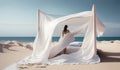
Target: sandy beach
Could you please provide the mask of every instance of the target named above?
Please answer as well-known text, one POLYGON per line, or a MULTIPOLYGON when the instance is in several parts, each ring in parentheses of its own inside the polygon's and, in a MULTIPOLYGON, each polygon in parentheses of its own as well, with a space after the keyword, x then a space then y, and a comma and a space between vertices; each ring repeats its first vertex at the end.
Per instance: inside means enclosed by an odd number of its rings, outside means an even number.
MULTIPOLYGON (((101 62, 97 64, 87 64, 73 65, 72 64, 70 65, 71 64, 66 65, 68 64, 64 65, 49 65, 37 64, 21 65, 19 66, 20 70, 97 70, 95 69, 100 70, 120 70, 120 41, 118 40, 114 40, 116 41, 101 41, 97 42, 97 45, 98 53, 101 59, 101 62)), ((0 46, 0 70, 1 70, 10 65, 26 57, 27 56, 31 55, 32 51, 32 43, 23 43, 15 41, 6 41, 8 42, 1 43, 0 46)), ((53 44, 53 45, 57 43, 55 42, 51 44, 53 44)))
POLYGON ((17 42, 18 41, 7 41, 7 42, 0 44, 0 70, 6 67, 7 66, 8 66, 18 61, 31 54, 32 50, 31 50, 28 48, 26 48, 30 46, 30 42, 29 44, 25 43, 25 44, 17 42))
POLYGON ((0 70, 120 70, 120 13, 120 0, 11 0, 0 0, 0 70))

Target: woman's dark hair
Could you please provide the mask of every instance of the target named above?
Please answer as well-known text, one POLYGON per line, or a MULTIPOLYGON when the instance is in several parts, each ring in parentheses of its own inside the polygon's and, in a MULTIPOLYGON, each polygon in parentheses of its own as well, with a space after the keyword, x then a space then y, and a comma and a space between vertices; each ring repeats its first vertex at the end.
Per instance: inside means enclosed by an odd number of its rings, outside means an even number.
POLYGON ((68 27, 66 24, 64 27, 64 30, 62 31, 66 32, 68 27))

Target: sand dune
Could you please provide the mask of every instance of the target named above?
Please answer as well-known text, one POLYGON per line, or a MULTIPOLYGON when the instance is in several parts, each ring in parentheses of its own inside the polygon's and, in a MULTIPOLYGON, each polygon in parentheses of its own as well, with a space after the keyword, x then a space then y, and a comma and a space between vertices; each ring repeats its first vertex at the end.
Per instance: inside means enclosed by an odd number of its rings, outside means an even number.
MULTIPOLYGON (((90 70, 88 69, 95 70, 120 70, 120 41, 118 40, 114 41, 103 41, 97 42, 98 53, 101 59, 101 63, 95 64, 89 64, 73 65, 69 65, 71 64, 65 65, 51 65, 35 64, 21 65, 19 66, 20 70, 90 70)), ((32 50, 32 43, 23 43, 15 41, 6 41, 8 42, 1 43, 0 46, 0 70, 6 67, 11 64, 16 62, 27 56, 31 54, 32 50)), ((57 43, 55 42, 53 43, 51 44, 54 45, 57 43)))
MULTIPOLYGON (((29 45, 28 44, 30 45, 30 43, 22 43, 15 41, 8 41, 4 43, 1 43, 0 46, 0 70, 6 67, 7 66, 11 65, 9 64, 13 64, 13 63, 18 61, 27 56, 31 54, 32 50, 31 50, 27 47, 25 47, 29 45)), ((28 47, 33 47, 31 46, 30 46, 28 47)))

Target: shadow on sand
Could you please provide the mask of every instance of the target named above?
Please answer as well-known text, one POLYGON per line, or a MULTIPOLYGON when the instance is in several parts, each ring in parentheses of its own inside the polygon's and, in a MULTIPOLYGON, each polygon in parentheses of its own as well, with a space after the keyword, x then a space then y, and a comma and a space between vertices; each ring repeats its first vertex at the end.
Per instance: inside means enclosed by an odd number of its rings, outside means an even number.
POLYGON ((101 50, 98 50, 98 55, 100 56, 101 60, 101 62, 120 62, 120 52, 115 53, 117 52, 105 52, 101 50))
POLYGON ((11 45, 7 44, 0 44, 0 53, 4 53, 4 49, 6 49, 10 51, 18 51, 16 50, 10 49, 10 47, 13 47, 11 45))

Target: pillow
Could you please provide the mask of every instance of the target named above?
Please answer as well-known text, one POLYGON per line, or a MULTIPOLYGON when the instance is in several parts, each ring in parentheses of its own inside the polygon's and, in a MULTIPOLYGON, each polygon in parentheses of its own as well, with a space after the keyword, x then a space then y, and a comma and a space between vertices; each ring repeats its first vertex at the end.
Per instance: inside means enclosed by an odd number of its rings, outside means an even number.
POLYGON ((71 46, 76 46, 80 47, 82 44, 82 42, 72 42, 68 45, 71 46))

